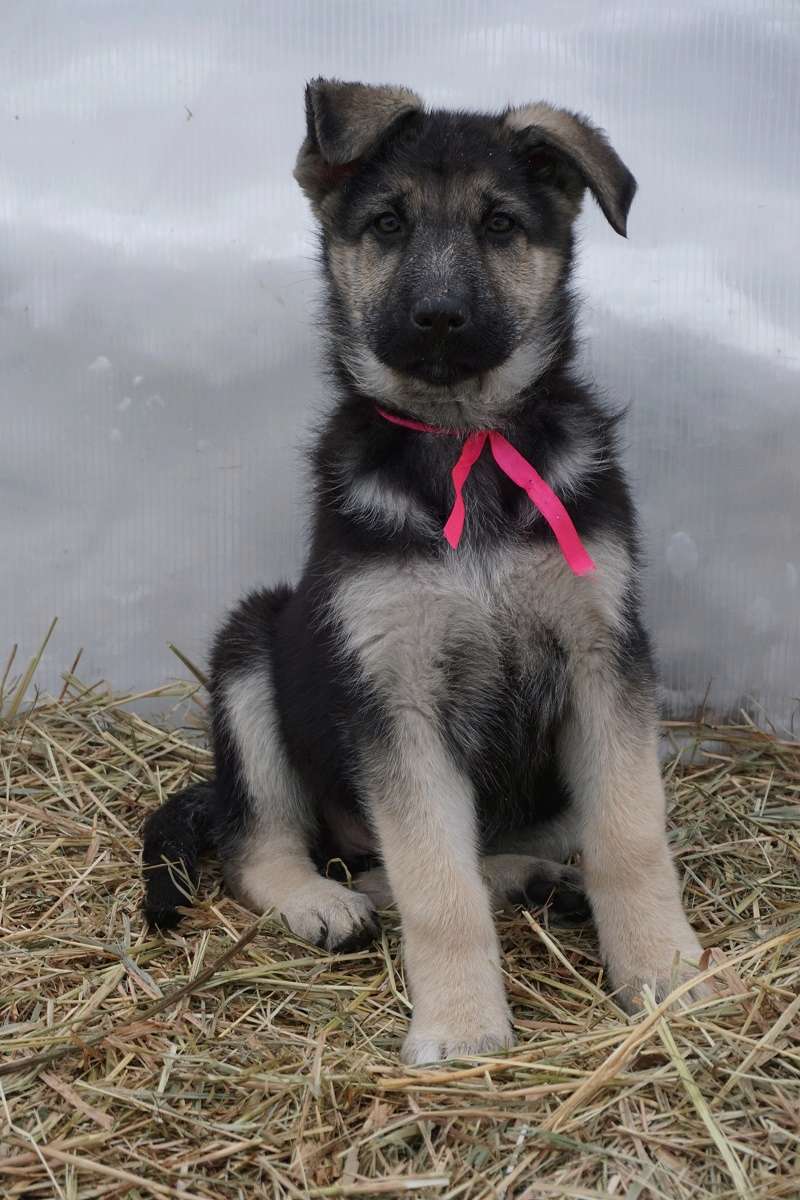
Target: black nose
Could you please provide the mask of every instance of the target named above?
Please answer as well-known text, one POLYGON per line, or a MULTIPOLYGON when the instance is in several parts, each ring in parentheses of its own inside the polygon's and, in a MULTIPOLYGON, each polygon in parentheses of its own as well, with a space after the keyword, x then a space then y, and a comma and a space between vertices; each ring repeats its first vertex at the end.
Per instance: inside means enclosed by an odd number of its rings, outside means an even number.
POLYGON ((411 320, 415 327, 431 334, 438 338, 443 338, 467 325, 469 321, 469 312, 465 303, 457 298, 441 297, 437 298, 428 298, 416 304, 411 311, 411 320))

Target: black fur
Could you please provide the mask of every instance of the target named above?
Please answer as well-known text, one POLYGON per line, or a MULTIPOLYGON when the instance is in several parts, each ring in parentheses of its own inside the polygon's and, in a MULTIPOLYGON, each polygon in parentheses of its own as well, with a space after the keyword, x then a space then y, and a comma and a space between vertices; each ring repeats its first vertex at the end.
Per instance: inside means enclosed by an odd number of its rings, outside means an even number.
POLYGON ((211 821, 215 788, 211 785, 196 784, 171 797, 147 819, 144 830, 143 857, 146 890, 145 913, 151 926, 163 929, 174 927, 180 918, 177 908, 190 904, 199 878, 199 860, 213 845, 211 821))
POLYGON ((548 905, 552 919, 556 924, 573 925, 587 923, 591 918, 591 910, 587 896, 583 891, 568 879, 562 879, 554 883, 543 881, 540 876, 534 875, 518 893, 510 893, 507 898, 507 903, 530 909, 538 909, 548 905))

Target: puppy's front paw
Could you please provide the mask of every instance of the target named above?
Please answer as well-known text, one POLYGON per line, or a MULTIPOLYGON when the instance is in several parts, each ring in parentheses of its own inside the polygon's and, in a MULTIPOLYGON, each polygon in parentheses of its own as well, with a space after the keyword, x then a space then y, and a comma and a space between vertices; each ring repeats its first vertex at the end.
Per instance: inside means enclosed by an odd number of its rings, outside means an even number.
POLYGON ((511 1027, 509 1011, 505 1001, 490 1003, 481 1009, 472 1001, 466 1006, 455 1000, 448 1018, 444 1019, 426 1015, 424 1011, 415 1013, 401 1051, 401 1061, 410 1065, 419 1066, 451 1059, 490 1055, 512 1047, 515 1041, 511 1027))
POLYGON ((449 1058, 473 1058, 477 1055, 496 1054, 500 1050, 509 1050, 515 1041, 508 1018, 493 1024, 487 1021, 469 1028, 463 1028, 455 1026, 426 1026, 414 1019, 401 1051, 401 1059, 412 1067, 423 1067, 428 1063, 443 1062, 449 1058))
MULTIPOLYGON (((690 979, 698 973, 702 948, 688 925, 671 939, 665 940, 662 934, 654 935, 648 943, 640 943, 638 956, 627 953, 623 956, 609 959, 608 968, 610 981, 619 1004, 630 1014, 643 1007, 643 991, 646 986, 653 994, 657 1003, 661 1002, 680 984, 690 979), (676 963, 676 953, 681 957, 676 963)), ((705 999, 714 995, 714 990, 707 980, 698 983, 683 995, 683 1002, 689 1002, 705 999)))
POLYGON ((332 951, 345 952, 364 947, 377 937, 380 929, 375 908, 369 898, 336 882, 319 877, 291 893, 280 906, 280 914, 291 931, 304 940, 332 951))

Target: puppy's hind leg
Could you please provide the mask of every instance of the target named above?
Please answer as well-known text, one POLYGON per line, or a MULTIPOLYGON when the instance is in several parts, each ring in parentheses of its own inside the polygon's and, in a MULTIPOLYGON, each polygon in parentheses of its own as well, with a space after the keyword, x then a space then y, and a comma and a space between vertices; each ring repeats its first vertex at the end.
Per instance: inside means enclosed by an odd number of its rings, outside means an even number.
MULTIPOLYGON (((525 854, 500 853, 483 856, 480 861, 480 873, 490 892, 493 908, 503 908, 509 905, 521 905, 531 908, 548 905, 551 916, 556 922, 581 923, 591 920, 591 912, 583 887, 582 873, 579 868, 525 854)), ((370 898, 377 909, 391 908, 395 902, 386 868, 379 866, 360 873, 354 880, 354 886, 370 898)))
POLYGON ((580 825, 579 814, 574 804, 568 804, 561 813, 534 824, 503 832, 493 839, 487 849, 488 854, 529 855, 556 863, 565 863, 580 847, 580 825))
POLYGON ((221 840, 220 851, 228 887, 245 905, 258 912, 275 911, 298 937, 329 950, 345 951, 367 944, 379 931, 374 907, 368 898, 320 875, 309 852, 315 832, 315 817, 302 783, 289 761, 279 727, 268 662, 263 657, 219 681, 216 717, 218 746, 224 745, 226 770, 218 772, 231 792, 239 792, 231 808, 236 817, 221 840))

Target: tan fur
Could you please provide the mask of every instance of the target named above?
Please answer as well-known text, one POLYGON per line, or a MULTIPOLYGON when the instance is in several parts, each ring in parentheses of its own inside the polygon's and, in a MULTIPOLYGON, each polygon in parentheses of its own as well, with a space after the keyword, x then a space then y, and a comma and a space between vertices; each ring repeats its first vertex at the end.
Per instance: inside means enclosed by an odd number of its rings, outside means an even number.
POLYGON ((489 895, 480 873, 472 785, 454 764, 437 731, 432 702, 439 684, 437 652, 455 606, 460 626, 481 625, 481 603, 453 597, 446 579, 422 566, 404 579, 393 568, 362 571, 342 587, 335 600, 334 614, 348 652, 355 654, 365 674, 392 716, 396 742, 389 754, 383 745, 363 758, 362 780, 390 884, 401 913, 407 975, 415 1007, 411 1028, 403 1049, 403 1060, 412 1063, 496 1050, 511 1043, 510 1023, 502 982, 499 947, 491 915, 489 895))
POLYGON ((471 785, 456 769, 428 717, 408 710, 400 728, 398 743, 398 768, 386 778, 380 753, 365 771, 365 785, 392 892, 398 902, 403 926, 405 971, 414 1005, 412 1023, 401 1054, 405 1062, 415 1064, 476 1053, 490 1053, 512 1044, 510 1021, 503 987, 499 945, 491 914, 489 895, 479 870, 471 785))
MULTIPOLYGON (((548 323, 553 316, 565 263, 561 251, 517 236, 509 247, 485 246, 482 254, 488 284, 503 301, 513 318, 517 331, 517 344, 504 364, 454 387, 433 386, 384 365, 360 336, 366 315, 374 311, 388 291, 404 256, 402 250, 388 250, 369 237, 352 244, 329 234, 329 265, 344 303, 356 337, 345 351, 349 371, 363 392, 425 420, 434 415, 437 423, 492 427, 520 391, 550 367, 556 347, 548 323)), ((492 178, 478 171, 455 183, 397 177, 393 191, 402 196, 412 216, 436 217, 441 224, 459 228, 479 221, 492 178)), ((451 272, 458 273, 458 244, 446 241, 431 252, 425 262, 432 284, 437 281, 443 293, 448 289, 451 272)))
POLYGON ((322 79, 317 79, 308 85, 307 98, 313 127, 302 143, 295 166, 294 177, 308 197, 316 214, 325 220, 325 201, 337 184, 335 169, 356 161, 378 140, 390 124, 405 114, 422 107, 422 100, 412 90, 395 86, 376 86, 322 79))
MULTIPOLYGON (((619 204, 621 182, 628 172, 602 132, 584 118, 565 110, 556 108, 545 102, 537 102, 510 110, 504 121, 509 129, 539 131, 551 145, 566 152, 573 160, 584 180, 592 189, 611 224, 618 233, 625 234, 626 216, 619 204)), ((571 215, 576 216, 580 206, 580 192, 576 192, 571 215)))
MULTIPOLYGON (((637 1006, 645 983, 662 999, 676 982, 694 972, 702 949, 684 914, 677 875, 666 840, 664 792, 658 764, 655 716, 644 707, 633 713, 621 697, 598 656, 571 663, 576 701, 573 720, 566 726, 559 755, 580 810, 583 873, 612 987, 619 989, 619 999, 629 1010, 637 1006)), ((695 995, 708 994, 701 986, 695 995)))
POLYGON ((499 836, 493 840, 490 849, 493 854, 521 854, 534 856, 560 864, 564 863, 580 848, 579 825, 577 815, 573 807, 569 807, 553 819, 531 828, 522 828, 499 836))
MULTIPOLYGON (((679 972, 682 978, 699 959, 700 947, 683 911, 677 877, 666 840, 664 792, 658 764, 656 716, 648 698, 622 693, 612 658, 612 634, 624 621, 622 599, 631 566, 622 548, 611 543, 589 548, 598 566, 597 576, 575 582, 557 554, 535 571, 538 584, 531 605, 541 619, 551 625, 567 648, 573 718, 566 726, 558 758, 578 804, 584 879, 611 979, 625 1005, 631 1008, 646 982, 660 995, 667 994, 676 953, 684 960, 679 972)), ((507 586, 515 590, 513 575, 507 586)))
POLYGON ((356 82, 341 82, 333 80, 318 80, 310 85, 311 104, 316 118, 317 136, 321 152, 326 161, 335 164, 346 164, 363 155, 390 124, 405 113, 422 108, 422 101, 418 95, 408 88, 392 85, 369 85, 356 82), (335 136, 327 136, 325 129, 325 109, 335 107, 335 136))
POLYGON ((494 906, 500 908, 516 901, 525 888, 531 886, 556 888, 561 886, 579 891, 583 888, 581 869, 522 854, 508 853, 484 856, 481 860, 481 873, 493 899, 494 906))
MULTIPOLYGON (((607 537, 587 546, 598 567, 596 576, 575 579, 553 541, 471 551, 468 536, 455 556, 362 567, 337 585, 329 616, 349 663, 353 657, 388 719, 374 743, 359 746, 358 781, 386 869, 358 881, 373 899, 396 898, 403 923, 406 970, 415 1010, 403 1057, 413 1063, 498 1049, 512 1040, 490 904, 523 885, 533 859, 519 852, 479 858, 473 785, 454 759, 438 726, 451 638, 480 647, 480 661, 461 663, 461 686, 493 687, 511 651, 519 670, 535 679, 556 639, 567 660, 552 711, 565 716, 559 747, 560 767, 576 799, 572 815, 528 834, 534 854, 537 839, 561 858, 578 844, 583 852, 587 888, 613 983, 629 1005, 647 982, 660 992, 668 987, 674 954, 695 959, 700 949, 682 913, 677 878, 666 843, 664 799, 657 763, 655 714, 644 683, 627 682, 616 656, 627 618, 633 567, 624 543, 607 537)), ((555 211, 546 246, 516 226, 500 242, 478 227, 493 204, 503 206, 503 175, 468 163, 447 175, 383 165, 380 189, 351 212, 352 225, 334 218, 339 184, 394 120, 421 107, 418 96, 404 90, 318 80, 308 89, 309 125, 296 173, 323 224, 334 292, 348 330, 339 353, 356 386, 373 399, 440 426, 493 428, 512 410, 514 399, 550 368, 559 345, 558 314, 570 245, 569 230, 588 185, 614 228, 622 234, 636 182, 600 132, 580 116, 539 103, 508 112, 502 136, 532 158, 527 167, 551 182, 555 211), (502 364, 453 387, 429 384, 386 366, 372 349, 380 310, 413 295, 457 298, 461 323, 473 316, 476 276, 503 323, 502 364), (374 220, 399 199, 408 224, 398 239, 374 220)), ((243 891, 274 904, 276 896, 296 932, 359 919, 350 891, 306 876, 311 864, 289 831, 293 780, 277 750, 270 746, 271 767, 243 715, 244 694, 229 698, 240 714, 240 750, 255 797, 283 787, 277 817, 263 827, 241 872, 243 891)), ((393 529, 417 527, 426 516, 391 488, 367 477, 354 485, 344 504, 393 529)), ((591 438, 576 427, 570 457, 561 457, 549 482, 565 495, 576 492, 591 465, 591 438)), ((546 861, 538 869, 555 883, 572 870, 546 861)), ((524 829, 517 848, 507 844, 493 849, 526 849, 524 829)))
MULTIPOLYGON (((517 592, 508 592, 509 582, 531 557, 527 550, 523 556, 476 561, 467 554, 438 563, 420 562, 399 573, 395 566, 363 570, 341 587, 334 601, 334 618, 342 632, 346 649, 354 655, 391 716, 398 733, 390 771, 383 745, 364 763, 364 784, 392 891, 401 912, 408 974, 415 1008, 411 1030, 403 1052, 407 1062, 421 1062, 452 1055, 486 1052, 511 1042, 488 890, 481 875, 474 824, 474 799, 469 781, 458 771, 438 734, 434 713, 437 694, 444 684, 441 648, 448 631, 480 641, 484 679, 500 670, 501 640, 509 635, 509 613, 527 611, 517 592)), ((526 569, 518 585, 530 589, 536 578, 526 569)), ((520 639, 528 641, 527 621, 519 629, 520 639)))
MULTIPOLYGON (((503 853, 482 856, 480 860, 480 874, 489 891, 493 908, 501 908, 517 898, 531 882, 555 887, 560 884, 565 884, 577 890, 583 887, 581 871, 577 868, 525 854, 503 853)), ((369 897, 377 909, 388 909, 396 903, 385 868, 377 867, 361 873, 353 881, 356 889, 369 897)))
POLYGON ((578 805, 585 883, 613 986, 620 989, 622 1001, 630 1008, 646 982, 660 994, 667 994, 676 951, 683 958, 682 976, 699 957, 700 947, 683 911, 677 877, 666 842, 664 793, 658 764, 656 715, 648 698, 622 692, 611 654, 611 632, 624 620, 621 601, 629 567, 623 552, 609 544, 600 551, 592 550, 600 570, 581 601, 573 582, 565 579, 563 562, 543 576, 544 595, 536 599, 544 620, 551 621, 569 649, 568 662, 573 717, 566 725, 558 758, 578 805))
POLYGON ((511 252, 501 259, 497 253, 487 253, 486 260, 489 275, 494 286, 512 308, 520 325, 520 336, 526 340, 535 326, 551 316, 557 286, 561 279, 564 267, 563 256, 558 250, 517 238, 511 252))
POLYGON ((360 389, 387 405, 396 407, 413 417, 445 427, 495 428, 499 417, 532 378, 538 378, 552 361, 555 349, 552 339, 545 333, 536 332, 526 343, 519 345, 501 365, 481 375, 466 380, 456 386, 432 386, 419 379, 408 377, 382 363, 366 345, 356 342, 347 352, 347 365, 351 375, 360 389))
POLYGON ((308 941, 334 946, 371 918, 375 911, 366 897, 321 877, 309 855, 300 783, 289 763, 277 723, 271 684, 264 670, 257 668, 239 675, 228 684, 225 700, 231 732, 235 738, 251 801, 256 807, 254 824, 241 859, 226 865, 226 879, 233 893, 249 908, 260 913, 276 910, 296 935, 308 941))
MULTIPOLYGON (((695 960, 700 949, 682 911, 676 875, 666 842, 664 799, 657 762, 655 717, 648 699, 622 693, 615 681, 614 642, 625 621, 623 598, 633 569, 623 545, 609 540, 587 544, 598 567, 596 575, 576 580, 555 546, 531 547, 473 558, 467 547, 446 560, 364 570, 341 587, 333 607, 348 650, 353 653, 401 732, 388 778, 384 746, 365 770, 365 782, 391 886, 403 919, 415 1016, 405 1056, 415 1062, 438 1047, 486 1049, 488 1040, 506 1039, 497 990, 497 948, 487 923, 488 900, 475 847, 470 784, 455 768, 436 732, 435 714, 445 633, 455 634, 482 646, 482 670, 488 682, 500 667, 500 637, 513 638, 520 663, 536 670, 537 629, 549 627, 567 651, 573 717, 561 744, 562 766, 578 800, 579 840, 585 858, 586 886, 613 982, 629 1005, 646 981, 662 992, 668 985, 673 955, 695 960), (488 1016, 488 1027, 476 1025, 475 995, 488 1016)), ((566 848, 573 832, 563 828, 556 836, 566 848)))
POLYGON ((392 253, 382 253, 374 239, 366 238, 354 244, 331 238, 329 245, 329 260, 332 273, 347 303, 348 315, 355 330, 361 329, 365 316, 390 286, 397 266, 397 255, 392 253))

